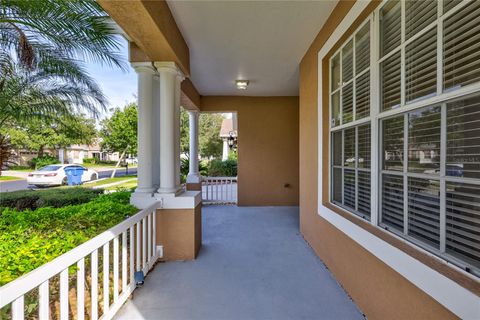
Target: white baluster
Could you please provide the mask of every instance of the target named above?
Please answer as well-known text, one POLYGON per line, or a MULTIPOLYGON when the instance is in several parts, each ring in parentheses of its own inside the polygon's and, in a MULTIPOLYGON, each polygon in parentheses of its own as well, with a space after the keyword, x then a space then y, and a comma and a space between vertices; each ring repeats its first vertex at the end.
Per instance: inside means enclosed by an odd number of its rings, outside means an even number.
POLYGON ((83 258, 77 262, 77 320, 84 320, 85 308, 85 262, 83 258))
POLYGON ((97 320, 98 318, 98 250, 96 250, 91 253, 91 319, 93 320, 97 320))
POLYGON ((103 296, 104 294, 103 301, 103 314, 107 313, 109 309, 109 242, 107 242, 103 247, 103 296))
POLYGON ((24 297, 23 295, 18 298, 12 303, 12 319, 15 320, 23 320, 24 318, 24 297))
POLYGON ((122 234, 122 283, 122 293, 125 293, 127 288, 127 280, 128 282, 127 275, 127 233, 125 230, 122 234))
POLYGON ((117 302, 119 294, 118 295, 118 291, 119 265, 119 238, 115 237, 114 241, 113 256, 113 296, 114 302, 117 302))
POLYGON ((48 280, 44 282, 39 286, 39 319, 42 320, 48 320, 49 318, 49 280, 48 280))
POLYGON ((69 316, 68 298, 69 286, 68 279, 68 268, 63 270, 60 274, 60 319, 63 320, 68 320, 69 316))

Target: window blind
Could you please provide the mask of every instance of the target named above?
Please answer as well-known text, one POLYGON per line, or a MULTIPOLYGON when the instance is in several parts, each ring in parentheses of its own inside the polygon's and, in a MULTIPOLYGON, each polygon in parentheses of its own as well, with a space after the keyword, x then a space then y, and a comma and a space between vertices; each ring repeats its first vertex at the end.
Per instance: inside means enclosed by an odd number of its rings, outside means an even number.
POLYGON ((333 160, 333 165, 337 166, 341 166, 342 164, 342 132, 340 131, 336 131, 338 132, 333 133, 333 160))
POLYGON ((359 126, 357 130, 358 130, 358 143, 357 141, 358 149, 358 154, 357 158, 358 164, 358 168, 370 168, 370 161, 371 155, 370 150, 371 138, 370 125, 365 125, 363 126, 359 126))
POLYGON ((400 51, 385 59, 380 65, 381 77, 381 106, 383 111, 388 110, 400 105, 401 99, 401 56, 400 51))
POLYGON ((364 118, 370 116, 370 73, 367 72, 355 79, 355 90, 356 114, 355 116, 356 120, 364 118))
POLYGON ((446 172, 448 176, 454 176, 480 179, 480 96, 477 96, 447 104, 447 163, 446 172))
POLYGON ((342 124, 345 124, 349 122, 353 121, 353 84, 352 82, 342 88, 342 124))
POLYGON ((438 249, 440 245, 440 194, 439 181, 435 180, 430 180, 408 177, 408 234, 413 237, 438 249))
POLYGON ((371 176, 370 172, 358 171, 358 212, 366 216, 370 217, 371 213, 370 199, 371 191, 371 176))
POLYGON ((355 170, 347 169, 345 169, 344 172, 344 196, 343 194, 344 200, 344 205, 353 209, 355 209, 355 195, 356 191, 355 184, 355 170))
POLYGON ((331 85, 332 91, 333 91, 340 87, 340 54, 337 54, 331 61, 331 85))
POLYGON ((454 7, 462 2, 462 0, 443 0, 443 5, 444 11, 442 12, 446 13, 447 12, 454 7))
POLYGON ((399 46, 401 41, 401 6, 400 1, 396 0, 390 0, 383 6, 380 12, 380 56, 383 56, 399 46))
POLYGON ((332 127, 334 127, 340 125, 340 93, 338 90, 337 92, 333 94, 331 99, 333 100, 331 102, 332 106, 332 127))
POLYGON ((437 89, 437 53, 436 49, 437 45, 436 28, 434 27, 406 46, 405 53, 405 80, 406 100, 411 101, 415 99, 436 93, 437 89))
POLYGON ((480 1, 471 1, 470 3, 459 10, 449 17, 444 22, 444 37, 443 41, 444 69, 444 89, 447 90, 458 88, 480 81, 480 1))
POLYGON ((356 75, 360 73, 370 66, 370 24, 368 23, 358 31, 355 36, 355 73, 356 75))
POLYGON ((345 167, 355 167, 355 128, 352 128, 344 130, 344 158, 343 162, 345 167))
POLYGON ((446 251, 450 254, 479 268, 480 268, 480 185, 474 185, 472 184, 447 182, 446 201, 446 251))
POLYGON ((439 106, 421 109, 408 114, 409 127, 408 132, 408 172, 435 174, 439 174, 440 168, 440 156, 441 110, 439 106))
POLYGON ((353 40, 350 40, 344 47, 342 50, 342 81, 344 84, 353 78, 353 40))
POLYGON ((383 122, 382 138, 383 152, 383 170, 390 170, 403 171, 403 161, 404 147, 403 143, 404 139, 404 115, 393 118, 388 119, 383 122))
POLYGON ((332 199, 333 201, 341 204, 342 202, 342 187, 343 189, 342 182, 342 169, 340 168, 333 168, 333 186, 332 199))
POLYGON ((403 177, 394 175, 384 174, 382 176, 382 201, 381 222, 387 226, 399 231, 403 233, 404 227, 404 223, 403 218, 404 214, 403 191, 403 177))
POLYGON ((437 19, 437 0, 407 0, 405 3, 405 37, 407 40, 432 23, 437 19))

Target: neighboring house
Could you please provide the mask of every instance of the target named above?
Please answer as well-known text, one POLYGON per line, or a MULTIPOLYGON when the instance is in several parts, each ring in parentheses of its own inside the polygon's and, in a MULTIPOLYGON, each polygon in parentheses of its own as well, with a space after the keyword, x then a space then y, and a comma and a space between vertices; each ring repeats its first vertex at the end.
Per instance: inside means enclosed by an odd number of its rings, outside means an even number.
MULTIPOLYGON (((95 158, 104 161, 118 161, 120 156, 119 152, 109 153, 111 152, 102 151, 99 140, 95 140, 91 145, 84 145, 86 144, 79 145, 75 144, 64 148, 55 149, 51 148, 45 148, 44 153, 58 158, 61 163, 78 164, 82 164, 85 158, 95 158)), ((34 158, 38 156, 38 152, 22 149, 18 149, 14 151, 15 155, 13 159, 14 163, 21 166, 28 166, 32 160, 34 158)))

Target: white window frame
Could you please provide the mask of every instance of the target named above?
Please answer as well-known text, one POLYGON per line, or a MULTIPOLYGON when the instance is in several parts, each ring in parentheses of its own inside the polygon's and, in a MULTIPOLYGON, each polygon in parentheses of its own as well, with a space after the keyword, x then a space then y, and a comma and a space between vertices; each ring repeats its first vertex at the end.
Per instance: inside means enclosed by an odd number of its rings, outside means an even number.
MULTIPOLYGON (((439 177, 429 177, 440 181, 440 251, 406 234, 408 227, 408 198, 404 197, 404 235, 397 232, 392 233, 454 264, 464 270, 471 270, 471 266, 457 258, 445 253, 445 223, 446 215, 445 202, 446 190, 445 186, 447 182, 457 182, 480 185, 480 180, 468 178, 446 177, 446 103, 462 98, 466 98, 476 93, 480 93, 480 82, 456 89, 443 91, 443 21, 468 4, 469 0, 458 4, 443 15, 443 0, 438 0, 437 19, 425 27, 412 37, 405 41, 405 0, 401 0, 401 44, 380 58, 380 24, 379 18, 381 8, 390 0, 383 0, 370 16, 354 31, 330 57, 328 65, 329 69, 329 99, 330 117, 328 122, 330 153, 328 202, 335 206, 347 210, 348 208, 336 204, 333 200, 333 133, 337 131, 355 127, 370 123, 371 137, 371 163, 370 167, 371 179, 371 206, 370 224, 383 229, 380 223, 381 219, 381 207, 382 169, 381 122, 385 119, 404 114, 407 120, 409 112, 427 107, 436 105, 441 107, 441 146, 440 165, 441 171, 439 177), (405 47, 436 26, 437 36, 437 89, 435 93, 406 102, 405 95, 405 47), (353 56, 353 77, 349 82, 342 84, 342 50, 347 43, 353 39, 353 47, 355 48, 355 35, 366 23, 370 23, 370 67, 359 74, 355 75, 355 50, 353 56), (355 79, 365 72, 370 72, 370 116, 343 124, 342 88, 353 81, 353 110, 355 117, 355 79), (401 100, 400 105, 385 111, 381 111, 381 84, 380 65, 386 59, 401 50, 401 100), (340 58, 340 86, 332 92, 332 79, 331 68, 332 58, 338 54, 340 58), (336 92, 340 92, 340 125, 332 127, 333 109, 332 98, 336 92)), ((404 194, 408 194, 408 177, 412 176, 426 178, 425 174, 417 174, 408 172, 408 161, 405 161, 403 172, 395 172, 404 177, 404 194)), ((408 159, 408 122, 404 121, 404 157, 408 159)), ((342 170, 342 199, 343 197, 343 168, 342 170)), ((342 163, 343 161, 343 133, 342 135, 342 163)), ((355 170, 357 179, 357 165, 351 170, 355 170)), ((357 217, 358 213, 348 211, 357 217)), ((476 269, 476 277, 480 276, 476 269)), ((356 198, 359 192, 356 188, 356 198)))

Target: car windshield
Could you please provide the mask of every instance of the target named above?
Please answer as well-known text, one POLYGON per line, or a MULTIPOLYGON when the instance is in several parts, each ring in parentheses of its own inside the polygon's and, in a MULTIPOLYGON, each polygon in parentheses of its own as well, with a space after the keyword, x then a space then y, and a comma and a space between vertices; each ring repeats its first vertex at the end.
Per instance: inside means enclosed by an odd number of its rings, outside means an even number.
POLYGON ((49 165, 44 167, 43 167, 37 171, 56 171, 62 167, 59 165, 49 165))

